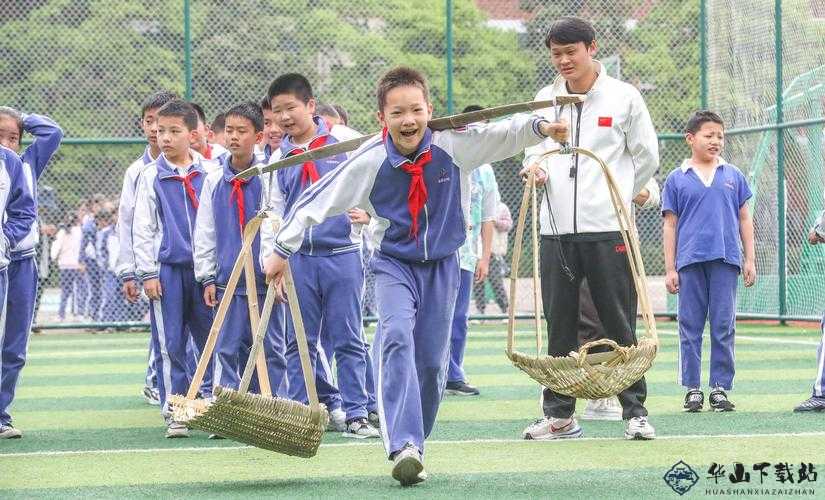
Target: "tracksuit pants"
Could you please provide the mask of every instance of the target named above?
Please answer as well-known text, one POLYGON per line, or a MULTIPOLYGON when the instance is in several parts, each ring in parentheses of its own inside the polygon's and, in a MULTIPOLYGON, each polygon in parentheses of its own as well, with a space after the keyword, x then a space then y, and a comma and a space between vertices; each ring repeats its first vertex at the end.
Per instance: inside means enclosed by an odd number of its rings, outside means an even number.
MULTIPOLYGON (((577 234, 572 238, 543 236, 541 243, 541 280, 543 308, 548 325, 548 354, 552 356, 567 356, 569 352, 577 350, 580 324, 580 297, 582 280, 587 279, 594 305, 605 331, 605 337, 614 340, 620 345, 635 345, 637 341, 635 335, 637 299, 624 244, 619 232, 577 234)), ((617 395, 623 409, 623 419, 648 415, 644 405, 647 393, 644 377, 617 395)), ((575 410, 575 398, 544 388, 543 393, 543 409, 546 417, 565 418, 572 416, 575 410)), ((590 352, 600 352, 597 348, 590 352)))
MULTIPOLYGON (((367 417, 368 397, 366 387, 366 349, 362 338, 361 307, 360 299, 363 286, 363 269, 359 251, 326 256, 312 256, 296 253, 289 260, 294 279, 307 339, 311 363, 315 374, 319 398, 330 410, 340 406, 345 411, 347 421, 367 417), (340 392, 333 384, 328 359, 324 354, 321 339, 324 335, 328 338, 335 356, 340 392)), ((307 402, 307 397, 291 315, 287 323, 287 342, 286 355, 290 399, 307 402)))
MULTIPOLYGON (((247 295, 236 294, 230 304, 215 347, 214 358, 214 384, 237 390, 252 346, 252 332, 250 322, 247 295)), ((276 304, 271 314, 263 344, 263 350, 266 360, 267 372, 273 395, 284 398, 288 397, 287 393, 278 393, 285 387, 286 363, 284 355, 285 325, 284 309, 282 304, 276 304)), ((254 374, 249 387, 255 392, 259 392, 258 377, 254 374)), ((265 298, 265 294, 259 294, 257 299, 259 310, 262 309, 265 298)), ((217 294, 220 301, 224 294, 222 290, 217 294)))
POLYGON ((679 372, 678 383, 687 388, 699 388, 701 380, 702 339, 705 323, 709 316, 711 349, 709 386, 712 388, 718 387, 726 390, 732 389, 735 372, 734 365, 735 354, 734 350, 735 328, 736 296, 739 267, 726 263, 720 259, 687 265, 678 271, 679 279, 678 321, 680 338, 678 355, 679 363, 679 372))
POLYGON ((13 400, 20 373, 25 363, 28 342, 32 324, 38 281, 36 259, 33 256, 19 260, 12 261, 6 270, 0 272, 0 336, 0 425, 8 424, 12 421, 8 410, 13 400))
MULTIPOLYGON (((207 339, 213 316, 212 310, 205 305, 203 298, 203 288, 195 281, 193 265, 160 264, 159 278, 162 290, 162 298, 150 301, 150 315, 153 346, 159 356, 156 368, 158 372, 158 386, 162 414, 168 417, 169 411, 166 400, 173 394, 185 394, 189 387, 191 379, 186 370, 187 345, 190 335, 201 352, 207 339)), ((204 385, 212 386, 212 364, 210 361, 204 380, 204 385)))
POLYGON ((387 454, 391 457, 408 443, 414 444, 423 455, 425 439, 432 431, 445 386, 450 342, 450 330, 459 288, 459 265, 457 253, 437 261, 419 262, 403 261, 376 251, 371 263, 376 279, 376 293, 379 321, 373 347, 374 371, 377 377, 376 390, 383 441, 387 454))
POLYGON ((450 345, 450 359, 448 368, 447 379, 448 382, 466 382, 465 375, 463 369, 463 361, 467 338, 468 329, 469 307, 470 296, 473 288, 474 272, 462 269, 460 271, 460 282, 459 289, 452 321, 450 345))
MULTIPOLYGON (((361 335, 364 343, 366 356, 366 370, 365 379, 368 401, 366 406, 368 413, 377 412, 377 405, 375 397, 375 379, 373 371, 372 354, 371 346, 367 341, 364 330, 362 327, 361 335)), ((334 357, 334 351, 331 340, 326 330, 322 332, 321 341, 321 346, 327 363, 324 369, 331 374, 334 357)))
POLYGON ((71 308, 72 314, 77 314, 79 309, 82 314, 84 296, 82 291, 86 285, 82 273, 79 269, 61 268, 59 271, 59 284, 61 291, 58 315, 61 320, 65 320, 66 314, 66 308, 70 298, 73 302, 71 308))

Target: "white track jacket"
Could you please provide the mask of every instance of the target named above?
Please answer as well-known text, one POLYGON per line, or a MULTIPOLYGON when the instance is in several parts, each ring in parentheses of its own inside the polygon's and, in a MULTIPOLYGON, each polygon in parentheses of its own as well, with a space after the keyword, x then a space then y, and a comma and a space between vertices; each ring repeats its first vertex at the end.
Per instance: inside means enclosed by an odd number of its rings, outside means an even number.
MULTIPOLYGON (((658 168, 659 162, 657 136, 647 109, 639 91, 631 85, 606 75, 601 63, 597 62, 599 74, 592 88, 587 94, 579 112, 576 105, 563 105, 560 117, 570 121, 570 140, 572 145, 591 150, 607 164, 619 185, 625 205, 629 208, 633 197, 642 189, 658 168)), ((540 219, 542 235, 569 235, 618 231, 619 227, 604 176, 598 164, 587 156, 578 155, 554 155, 539 164, 548 173, 547 196, 542 196, 540 219), (552 222, 548 208, 548 198, 553 217, 552 222)), ((560 146, 549 138, 538 145, 525 149, 524 166, 533 165, 543 153, 560 146)), ((535 100, 551 99, 560 94, 568 94, 564 79, 558 76, 553 84, 540 90, 535 100)), ((555 117, 553 108, 540 110, 539 114, 552 121, 555 117)))

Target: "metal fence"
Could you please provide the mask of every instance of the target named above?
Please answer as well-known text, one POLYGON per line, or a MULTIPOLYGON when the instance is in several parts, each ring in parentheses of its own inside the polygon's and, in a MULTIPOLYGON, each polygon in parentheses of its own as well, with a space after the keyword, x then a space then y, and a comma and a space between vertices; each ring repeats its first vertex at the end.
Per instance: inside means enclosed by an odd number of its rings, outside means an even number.
MULTIPOLYGON (((660 182, 688 154, 681 131, 689 112, 706 107, 719 111, 727 122, 729 138, 725 157, 747 173, 755 194, 752 204, 757 228, 758 285, 740 293, 740 313, 779 319, 818 317, 825 297, 815 281, 825 270, 821 251, 804 244, 808 228, 822 206, 823 95, 825 91, 825 0, 569 0, 358 0, 240 0, 231 3, 209 0, 170 2, 94 0, 20 0, 7 4, 1 20, 0 104, 51 116, 63 126, 67 137, 41 182, 41 216, 50 231, 103 206, 116 204, 124 170, 145 148, 138 125, 140 100, 151 92, 167 88, 205 107, 209 119, 236 103, 262 97, 268 85, 278 74, 295 71, 308 76, 320 101, 341 105, 350 116, 350 126, 365 133, 376 130, 374 82, 391 66, 404 63, 421 69, 429 76, 436 116, 459 111, 468 104, 493 105, 530 99, 555 76, 542 40, 549 22, 561 15, 574 14, 591 20, 597 28, 598 56, 610 74, 636 85, 644 95, 660 137, 660 182)), ((143 310, 131 310, 108 293, 99 299, 115 302, 118 317, 102 319, 96 297, 100 277, 81 274, 63 280, 64 294, 73 293, 60 317, 60 269, 42 258, 41 271, 49 273, 36 322, 43 327, 88 324, 103 327, 126 321, 143 321, 143 310)), ((656 313, 672 314, 676 303, 664 290, 660 215, 655 211, 638 213, 638 224, 656 313)), ((495 165, 502 199, 515 213, 522 186, 513 173, 517 159, 495 165)))

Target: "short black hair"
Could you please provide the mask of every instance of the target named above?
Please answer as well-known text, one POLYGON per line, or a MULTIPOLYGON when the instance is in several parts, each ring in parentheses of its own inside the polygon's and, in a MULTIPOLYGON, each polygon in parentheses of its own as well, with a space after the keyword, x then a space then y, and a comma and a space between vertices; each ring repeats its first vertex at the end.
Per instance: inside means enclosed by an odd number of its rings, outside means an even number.
POLYGON ((261 98, 260 106, 262 110, 267 111, 271 111, 271 101, 268 95, 264 95, 262 99, 261 98))
POLYGON ((225 125, 225 121, 226 113, 220 113, 215 116, 212 122, 211 127, 212 130, 220 130, 224 129, 225 125))
POLYGON ((276 95, 291 94, 306 104, 314 97, 311 85, 307 78, 300 74, 296 73, 289 73, 280 76, 275 79, 270 86, 268 92, 268 97, 271 101, 276 95))
POLYGON ((18 128, 19 133, 18 138, 18 143, 22 141, 22 137, 24 132, 24 127, 23 120, 21 112, 12 107, 4 106, 0 106, 0 116, 6 116, 16 121, 18 128))
POLYGON ((154 109, 159 109, 169 102, 180 98, 175 93, 168 91, 158 91, 146 97, 142 103, 141 114, 141 119, 143 119, 148 111, 154 109))
POLYGON ((198 115, 195 107, 191 104, 180 99, 177 99, 170 101, 161 107, 158 112, 158 116, 175 117, 180 117, 189 130, 196 130, 198 123, 198 115))
POLYGON ((336 110, 344 125, 347 126, 348 124, 348 114, 344 108, 341 105, 337 104, 332 104, 332 107, 336 110))
POLYGON ((485 108, 475 104, 472 105, 469 105, 464 108, 462 112, 463 113, 465 113, 475 111, 479 111, 485 108))
POLYGON ((225 117, 239 117, 247 119, 251 122, 254 128, 255 132, 259 132, 263 130, 264 124, 264 120, 262 110, 260 106, 252 101, 248 101, 235 106, 225 113, 225 117))
POLYGON ((196 103, 192 102, 190 104, 195 111, 197 115, 198 120, 204 124, 205 125, 207 125, 206 115, 204 110, 202 106, 196 103))
POLYGON ((403 66, 400 66, 392 69, 382 76, 378 83, 377 96, 379 111, 383 111, 388 93, 395 88, 406 86, 412 86, 420 88, 422 91, 426 102, 430 103, 429 88, 426 79, 422 73, 412 68, 403 66))
POLYGON ((694 112, 688 120, 685 129, 685 133, 696 134, 704 123, 711 122, 719 124, 724 128, 724 123, 719 114, 709 110, 700 110, 695 112, 694 112))
POLYGON ((320 116, 328 116, 333 117, 340 118, 340 116, 335 108, 331 105, 324 103, 316 103, 316 114, 320 116))
POLYGON ((558 19, 552 23, 545 38, 545 45, 549 49, 552 43, 564 45, 582 42, 586 46, 590 46, 595 39, 596 34, 593 26, 587 21, 581 18, 572 16, 566 16, 558 19))

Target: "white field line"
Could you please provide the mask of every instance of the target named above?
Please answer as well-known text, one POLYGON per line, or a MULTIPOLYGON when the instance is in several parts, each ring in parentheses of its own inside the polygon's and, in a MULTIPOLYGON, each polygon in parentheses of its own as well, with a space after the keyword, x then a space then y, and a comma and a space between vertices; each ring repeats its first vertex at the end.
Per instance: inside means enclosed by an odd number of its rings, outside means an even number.
MULTIPOLYGON (((49 457, 60 456, 139 454, 173 452, 201 452, 234 451, 255 448, 251 446, 221 446, 215 447, 150 448, 86 450, 64 451, 46 451, 15 453, 0 453, 0 459, 7 458, 20 458, 45 456, 49 457)), ((624 437, 586 437, 574 439, 551 441, 530 441, 522 439, 484 439, 462 440, 434 440, 426 441, 430 445, 481 444, 513 444, 520 443, 534 446, 551 445, 547 443, 558 443, 626 441, 624 437)), ((825 431, 821 432, 791 433, 737 434, 685 435, 658 436, 654 441, 666 441, 689 440, 713 438, 736 438, 745 439, 798 437, 802 438, 817 437, 825 437, 825 431)), ((382 441, 360 442, 322 444, 320 448, 346 448, 370 446, 379 447, 382 441)))

